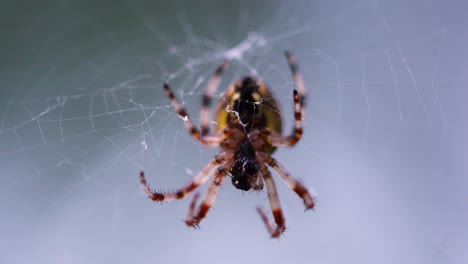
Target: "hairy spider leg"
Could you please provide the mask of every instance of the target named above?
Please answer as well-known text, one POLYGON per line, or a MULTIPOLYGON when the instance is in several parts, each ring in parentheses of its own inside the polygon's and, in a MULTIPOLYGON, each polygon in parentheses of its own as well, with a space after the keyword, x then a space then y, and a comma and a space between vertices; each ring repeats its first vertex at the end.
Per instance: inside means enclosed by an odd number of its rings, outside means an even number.
POLYGON ((210 107, 213 95, 219 86, 221 80, 221 76, 228 64, 227 60, 224 60, 221 64, 216 70, 211 78, 208 82, 205 89, 202 99, 202 104, 200 116, 201 136, 206 136, 210 131, 210 107))
POLYGON ((152 191, 149 187, 145 178, 144 171, 140 172, 140 181, 143 189, 150 199, 154 201, 169 201, 174 200, 181 199, 188 195, 191 192, 201 185, 204 184, 209 177, 212 171, 222 162, 227 159, 227 155, 223 152, 218 154, 190 181, 184 186, 178 190, 174 192, 160 192, 152 191))
POLYGON ((295 86, 296 87, 293 92, 294 110, 294 115, 295 121, 291 135, 287 136, 283 136, 273 133, 272 141, 272 145, 276 147, 280 147, 293 146, 298 143, 301 138, 303 133, 302 118, 302 110, 305 105, 305 101, 306 93, 304 82, 295 59, 291 52, 285 50, 285 55, 293 77, 295 86))
POLYGON ((306 209, 313 209, 315 205, 314 198, 310 194, 306 187, 298 180, 292 177, 287 171, 277 160, 270 156, 269 156, 265 158, 265 160, 269 166, 273 168, 280 176, 281 178, 286 184, 289 187, 303 200, 306 209))
POLYGON ((285 55, 292 74, 295 86, 299 93, 300 102, 302 106, 303 107, 304 107, 306 103, 305 98, 306 100, 306 91, 304 82, 302 76, 299 71, 299 67, 298 66, 295 58, 290 51, 284 51, 285 55))
POLYGON ((277 133, 273 132, 272 135, 271 144, 275 147, 281 147, 294 146, 302 137, 303 132, 302 119, 302 109, 299 94, 297 90, 293 90, 294 110, 294 115, 295 121, 292 134, 288 136, 282 136, 277 133))
POLYGON ((200 195, 200 193, 195 193, 189 206, 189 210, 185 222, 188 226, 190 226, 198 228, 198 225, 188 223, 189 219, 193 219, 194 218, 194 214, 196 207, 196 205, 200 195))
POLYGON ((268 231, 273 238, 279 237, 286 229, 285 222, 285 218, 284 218, 280 204, 278 195, 275 184, 270 172, 263 163, 260 164, 261 175, 265 182, 267 189, 268 197, 273 216, 274 220, 276 224, 276 228, 271 224, 265 212, 261 207, 257 207, 257 210, 261 217, 268 231))
POLYGON ((163 86, 165 91, 177 113, 182 120, 183 120, 186 127, 191 135, 203 145, 212 146, 214 147, 219 145, 221 138, 216 136, 202 136, 197 128, 193 123, 189 117, 187 112, 182 106, 175 96, 170 87, 166 82, 163 86))
POLYGON ((220 187, 224 181, 226 176, 229 172, 229 168, 231 167, 234 162, 232 161, 226 161, 217 168, 215 175, 210 183, 206 192, 197 210, 196 215, 195 212, 196 204, 199 197, 198 193, 192 199, 186 221, 185 222, 188 226, 197 227, 205 216, 206 216, 209 210, 214 203, 216 199, 217 194, 220 187))

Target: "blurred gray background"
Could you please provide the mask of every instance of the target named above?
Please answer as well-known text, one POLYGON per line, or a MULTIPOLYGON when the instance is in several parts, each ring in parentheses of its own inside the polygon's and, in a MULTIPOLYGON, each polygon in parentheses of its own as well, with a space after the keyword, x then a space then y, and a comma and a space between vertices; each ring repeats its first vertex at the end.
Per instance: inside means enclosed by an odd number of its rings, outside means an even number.
POLYGON ((467 5, 464 1, 414 0, 294 1, 3 1, 0 13, 0 235, 0 263, 296 263, 467 263, 467 170, 466 112, 468 56, 467 5), (157 205, 145 197, 138 180, 138 172, 145 169, 150 186, 156 189, 173 190, 181 186, 202 168, 218 150, 201 147, 189 136, 160 87, 163 80, 170 83, 197 124, 203 85, 222 60, 228 57, 230 64, 216 97, 232 81, 246 74, 252 74, 269 84, 284 110, 285 131, 289 131, 293 117, 291 93, 294 87, 283 54, 284 49, 294 51, 309 92, 304 139, 293 149, 278 149, 274 156, 317 197, 317 209, 304 213, 302 202, 275 176, 289 230, 280 240, 270 239, 255 209, 258 205, 268 208, 266 193, 240 192, 226 182, 213 209, 197 231, 189 229, 183 223, 190 199, 157 205))

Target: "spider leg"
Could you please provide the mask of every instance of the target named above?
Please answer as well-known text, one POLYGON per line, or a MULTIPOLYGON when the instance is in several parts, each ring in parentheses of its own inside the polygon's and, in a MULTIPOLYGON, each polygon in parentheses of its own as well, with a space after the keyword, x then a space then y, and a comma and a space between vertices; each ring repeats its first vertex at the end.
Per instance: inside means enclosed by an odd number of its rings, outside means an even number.
POLYGON ((286 228, 285 223, 285 219, 282 212, 280 204, 278 195, 274 181, 271 174, 263 163, 261 163, 261 169, 262 173, 261 174, 264 179, 267 189, 268 197, 273 216, 275 222, 276 224, 276 228, 271 224, 265 212, 261 207, 257 207, 257 210, 261 217, 265 225, 271 236, 275 238, 279 236, 284 232, 286 228))
POLYGON ((201 129, 201 135, 204 136, 208 134, 210 129, 209 130, 210 120, 210 115, 209 108, 211 104, 212 97, 214 93, 217 89, 221 80, 221 76, 228 64, 226 59, 216 70, 211 78, 208 82, 205 89, 202 99, 202 105, 200 117, 201 129))
POLYGON ((291 135, 285 137, 278 135, 272 135, 272 145, 276 147, 294 146, 302 137, 303 132, 302 119, 302 109, 305 103, 305 86, 301 75, 299 72, 297 64, 295 59, 289 51, 285 51, 285 55, 291 70, 296 88, 295 88, 293 92, 294 110, 294 115, 295 121, 291 135))
POLYGON ((263 190, 264 186, 264 181, 260 171, 259 170, 256 174, 250 177, 249 177, 248 181, 254 191, 259 191, 263 190))
POLYGON ((187 216, 187 220, 185 222, 188 226, 197 227, 199 226, 195 224, 190 224, 188 223, 189 219, 193 219, 194 218, 194 214, 196 207, 196 205, 200 195, 199 193, 195 193, 193 197, 189 207, 189 210, 187 216))
POLYGON ((197 227, 208 212, 211 207, 214 203, 219 189, 229 171, 229 167, 231 166, 233 162, 229 162, 219 166, 214 177, 209 186, 205 194, 201 203, 198 208, 195 214, 195 209, 196 205, 199 195, 197 194, 194 196, 190 205, 188 214, 185 222, 188 226, 197 227))
POLYGON ((168 84, 164 83, 163 87, 172 104, 180 118, 183 120, 186 127, 191 135, 202 144, 209 146, 218 146, 222 138, 215 136, 202 136, 199 131, 193 123, 189 117, 188 114, 177 99, 168 84))
POLYGON ((258 174, 257 179, 256 183, 253 185, 253 189, 256 191, 260 191, 263 190, 264 186, 264 182, 262 177, 259 175, 258 174))
POLYGON ((273 133, 271 139, 271 144, 275 147, 281 147, 294 146, 302 137, 303 132, 302 121, 302 107, 301 107, 299 94, 297 90, 293 90, 294 110, 294 115, 295 121, 293 129, 292 134, 288 136, 281 136, 273 133))
POLYGON ((169 192, 165 193, 152 191, 149 187, 145 178, 144 171, 140 172, 140 181, 143 189, 150 199, 154 201, 169 201, 183 198, 195 189, 204 183, 205 183, 213 169, 226 159, 227 157, 226 153, 222 152, 214 157, 195 177, 184 186, 178 190, 174 192, 169 192))
POLYGON ((291 176, 283 166, 272 157, 265 157, 265 162, 277 172, 285 183, 303 200, 306 209, 313 209, 315 204, 314 200, 305 186, 299 181, 291 176))
POLYGON ((295 57, 293 56, 291 52, 287 51, 285 51, 285 55, 291 71, 291 73, 293 77, 296 89, 299 92, 300 102, 303 107, 305 104, 306 92, 304 82, 301 74, 300 74, 298 65, 297 65, 295 57))

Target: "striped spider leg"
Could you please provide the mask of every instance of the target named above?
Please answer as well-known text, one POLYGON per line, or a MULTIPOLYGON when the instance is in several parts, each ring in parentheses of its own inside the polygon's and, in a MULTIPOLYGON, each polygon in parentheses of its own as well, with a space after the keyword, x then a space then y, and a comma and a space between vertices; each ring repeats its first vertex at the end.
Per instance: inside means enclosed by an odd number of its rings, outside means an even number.
POLYGON ((266 185, 269 203, 271 208, 276 227, 271 224, 265 212, 261 207, 257 207, 257 210, 261 217, 268 231, 273 238, 279 237, 286 229, 285 220, 282 211, 277 190, 273 179, 271 174, 263 162, 260 162, 260 169, 259 173, 263 179, 266 185))
POLYGON ((271 224, 264 210, 259 207, 257 209, 267 229, 272 237, 277 237, 283 233, 286 227, 277 192, 273 179, 270 172, 264 164, 266 163, 278 173, 283 181, 303 200, 306 210, 314 208, 315 202, 307 189, 301 182, 294 178, 287 172, 285 168, 267 153, 257 153, 258 160, 261 168, 259 172, 267 186, 268 197, 276 227, 271 224))
POLYGON ((214 203, 219 189, 226 177, 229 172, 230 168, 235 161, 231 159, 224 162, 218 167, 214 176, 207 189, 203 199, 196 211, 196 204, 199 197, 198 193, 193 196, 185 223, 189 226, 193 227, 197 227, 208 212, 214 203))
POLYGON ((272 138, 272 145, 276 147, 280 147, 293 146, 298 143, 301 138, 303 133, 302 118, 302 110, 304 106, 306 96, 304 83, 302 77, 300 73, 295 59, 290 52, 286 51, 285 53, 294 81, 296 87, 293 92, 294 110, 294 114, 295 122, 293 128, 292 134, 288 136, 283 136, 273 133, 272 138))
POLYGON ((165 193, 161 192, 156 192, 151 190, 148 185, 143 171, 140 172, 140 182, 144 190, 148 197, 154 201, 169 201, 173 200, 182 199, 198 187, 206 182, 209 177, 211 172, 222 162, 225 161, 228 155, 224 152, 221 152, 214 157, 195 177, 184 186, 178 190, 174 192, 169 192, 165 193))
POLYGON ((208 134, 210 130, 209 128, 210 124, 210 107, 213 95, 217 89, 220 83, 222 74, 226 68, 228 64, 227 60, 224 60, 220 66, 216 70, 211 78, 208 82, 205 89, 204 93, 202 97, 202 104, 200 116, 201 135, 204 136, 208 134))
POLYGON ((220 137, 216 136, 201 135, 201 134, 197 127, 193 123, 189 117, 187 112, 182 106, 175 96, 170 87, 166 82, 163 87, 172 104, 180 118, 183 120, 186 127, 191 135, 198 141, 203 145, 215 147, 218 146, 221 139, 220 137))
POLYGON ((306 187, 298 180, 291 176, 289 172, 275 159, 268 154, 264 153, 258 153, 260 159, 267 164, 277 172, 280 177, 285 183, 288 187, 292 189, 303 201, 306 208, 306 210, 314 208, 315 204, 315 200, 310 194, 306 187))

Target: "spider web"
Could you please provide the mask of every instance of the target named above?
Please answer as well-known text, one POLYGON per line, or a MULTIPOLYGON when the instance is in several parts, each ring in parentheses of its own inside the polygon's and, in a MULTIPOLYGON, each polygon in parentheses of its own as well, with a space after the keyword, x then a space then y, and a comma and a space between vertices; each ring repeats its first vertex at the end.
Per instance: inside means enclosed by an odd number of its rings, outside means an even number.
POLYGON ((43 4, 28 3, 28 11, 16 3, 7 4, 0 16, 11 26, 2 28, 2 57, 0 109, 0 165, 2 221, 0 247, 10 249, 0 257, 4 262, 85 263, 153 261, 238 262, 238 257, 226 258, 234 252, 255 261, 278 263, 297 259, 333 263, 351 262, 408 263, 463 263, 468 257, 462 245, 466 244, 466 177, 466 108, 464 103, 468 60, 465 7, 464 2, 420 1, 239 1, 190 3, 182 1, 160 4, 143 1, 102 2, 72 1, 43 4), (188 181, 218 151, 200 146, 187 132, 161 88, 163 82, 168 82, 194 121, 198 125, 201 96, 207 81, 221 61, 228 59, 229 65, 214 99, 220 96, 229 83, 246 74, 255 76, 268 84, 283 109, 284 129, 288 133, 293 123, 292 92, 294 85, 283 54, 283 50, 291 50, 296 57, 306 84, 309 99, 304 122, 304 138, 294 149, 279 149, 274 155, 293 175, 304 182, 318 198, 317 210, 304 214, 301 202, 278 178, 276 182, 289 229, 280 244, 267 241, 264 227, 254 209, 256 205, 268 206, 266 193, 241 193, 226 182, 213 209, 203 223, 201 232, 188 231, 180 221, 185 215, 189 200, 158 206, 146 199, 139 186, 138 173, 144 169, 151 187, 171 191, 188 181), (218 240, 226 244, 221 249, 218 240))

